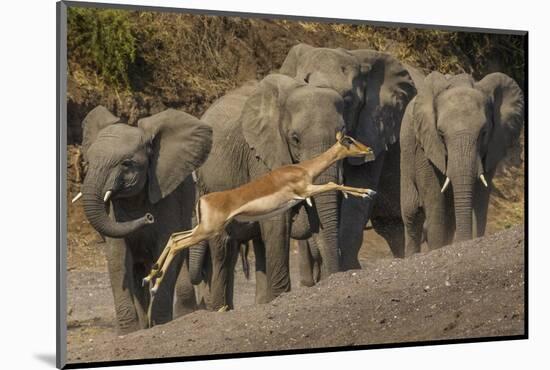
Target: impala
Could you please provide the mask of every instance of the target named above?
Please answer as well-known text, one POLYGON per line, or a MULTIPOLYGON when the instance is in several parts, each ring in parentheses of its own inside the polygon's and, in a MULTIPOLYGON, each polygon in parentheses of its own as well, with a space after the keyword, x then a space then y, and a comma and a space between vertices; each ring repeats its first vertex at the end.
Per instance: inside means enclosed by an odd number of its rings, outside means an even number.
POLYGON ((196 227, 190 230, 172 234, 164 250, 148 276, 144 278, 143 284, 149 283, 154 277, 156 279, 150 293, 154 296, 163 278, 164 273, 175 256, 184 249, 215 236, 223 231, 228 224, 233 220, 240 222, 255 222, 285 212, 298 203, 305 200, 311 207, 311 196, 330 191, 341 191, 345 197, 352 195, 362 197, 371 197, 377 193, 369 189, 357 188, 340 185, 331 182, 319 185, 313 183, 319 175, 334 163, 347 157, 373 156, 373 150, 350 137, 338 132, 336 136, 336 143, 324 153, 312 159, 303 161, 299 163, 280 167, 248 183, 234 189, 206 194, 199 199, 196 209, 198 223, 196 227))

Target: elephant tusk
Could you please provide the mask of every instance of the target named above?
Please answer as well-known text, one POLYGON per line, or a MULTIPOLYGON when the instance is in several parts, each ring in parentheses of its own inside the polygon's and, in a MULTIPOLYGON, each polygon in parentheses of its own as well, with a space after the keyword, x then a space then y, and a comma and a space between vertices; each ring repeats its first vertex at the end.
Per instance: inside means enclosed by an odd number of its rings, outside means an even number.
POLYGON ((446 179, 441 189, 441 193, 444 193, 448 187, 449 183, 450 185, 450 181, 449 177, 446 177, 446 179))
POLYGON ((311 207, 313 207, 312 202, 310 197, 307 197, 306 199, 306 203, 311 207))
POLYGON ((109 190, 105 193, 104 200, 105 203, 108 202, 110 197, 111 197, 112 192, 113 191, 109 190))
POLYGON ((480 178, 481 181, 486 188, 488 187, 488 184, 484 176, 484 174, 480 174, 479 178, 480 178))
POLYGON ((79 200, 82 196, 82 192, 80 192, 72 199, 71 203, 74 203, 79 200))

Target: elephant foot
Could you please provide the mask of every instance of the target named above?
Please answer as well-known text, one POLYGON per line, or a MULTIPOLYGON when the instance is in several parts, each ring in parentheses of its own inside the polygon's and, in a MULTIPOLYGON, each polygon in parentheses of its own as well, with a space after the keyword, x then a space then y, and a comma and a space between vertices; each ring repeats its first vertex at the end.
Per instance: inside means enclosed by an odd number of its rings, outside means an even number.
POLYGON ((117 325, 117 329, 116 331, 118 336, 123 336, 139 330, 141 329, 141 328, 138 323, 133 324, 123 325, 119 324, 117 325))
POLYGON ((300 280, 300 284, 305 287, 311 287, 315 285, 315 282, 312 280, 300 280))

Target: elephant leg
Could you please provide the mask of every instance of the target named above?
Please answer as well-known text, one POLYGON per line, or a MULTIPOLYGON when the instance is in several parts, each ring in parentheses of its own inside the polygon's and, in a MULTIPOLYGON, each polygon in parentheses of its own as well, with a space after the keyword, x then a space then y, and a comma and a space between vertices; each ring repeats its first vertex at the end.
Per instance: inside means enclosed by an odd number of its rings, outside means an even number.
POLYGON ((364 228, 368 221, 368 215, 372 206, 371 200, 354 197, 348 197, 348 199, 343 199, 341 207, 340 240, 341 262, 340 263, 342 271, 346 271, 352 269, 361 269, 358 257, 359 251, 362 245, 364 228))
POLYGON ((180 253, 174 257, 173 261, 168 267, 163 277, 162 283, 155 294, 151 309, 151 324, 154 325, 162 324, 172 320, 173 316, 174 296, 176 283, 182 264, 182 259, 183 255, 180 253))
POLYGON ((310 287, 315 284, 313 273, 313 260, 307 240, 299 240, 298 245, 300 273, 300 284, 303 286, 310 287))
MULTIPOLYGON (((365 227, 371 216, 374 204, 374 200, 367 198, 363 199, 356 197, 343 198, 341 205, 339 239, 340 253, 340 264, 341 270, 360 269, 361 267, 358 256, 363 242, 363 235, 365 227)), ((354 166, 344 161, 344 169, 345 185, 353 187, 366 188, 377 191, 386 153, 384 152, 379 155, 375 161, 358 166, 354 166)))
POLYGON ((290 291, 291 287, 289 265, 290 224, 288 212, 277 217, 260 222, 261 236, 265 246, 266 256, 266 273, 268 288, 267 300, 270 301, 282 293, 290 291))
POLYGON ((372 217, 371 220, 374 230, 386 240, 394 257, 399 258, 405 258, 405 235, 404 237, 405 229, 401 219, 391 218, 392 219, 372 217))
POLYGON ((231 262, 232 247, 232 243, 229 237, 226 233, 224 233, 209 240, 210 249, 212 264, 212 272, 210 284, 210 300, 211 305, 209 308, 213 310, 218 310, 227 306, 232 305, 229 294, 231 289, 233 289, 228 286, 233 283, 233 276, 234 272, 232 269, 233 266, 231 262))
POLYGON ((322 278, 326 278, 328 275, 326 269, 323 269, 323 262, 320 249, 318 247, 314 239, 310 239, 308 242, 308 248, 310 253, 312 257, 313 265, 312 271, 313 279, 314 283, 318 283, 322 278))
POLYGON ((230 253, 227 258, 228 268, 229 273, 228 276, 228 281, 226 289, 226 306, 230 309, 234 309, 234 290, 235 270, 239 257, 240 243, 239 241, 232 239, 229 242, 229 246, 228 252, 230 253))
POLYGON ((255 303, 268 303, 268 287, 266 271, 266 255, 264 242, 259 238, 253 238, 253 245, 255 257, 255 276, 256 284, 255 303))
POLYGON ((449 217, 449 213, 444 206, 433 204, 425 209, 426 219, 426 241, 430 249, 430 250, 437 249, 443 246, 450 244, 452 240, 452 233, 449 231, 451 227, 449 217))
POLYGON ((150 301, 150 296, 148 290, 142 286, 142 280, 148 273, 151 268, 142 262, 134 262, 131 268, 132 285, 131 286, 132 295, 135 308, 139 323, 141 328, 145 328, 149 327, 147 314, 150 301))
POLYGON ((419 208, 416 212, 404 215, 405 248, 404 253, 405 258, 415 253, 419 253, 421 251, 421 247, 423 231, 423 226, 425 218, 424 214, 419 208))
POLYGON ((106 248, 105 248, 108 265, 108 269, 114 301, 118 335, 123 335, 147 327, 140 324, 134 303, 132 291, 133 287, 132 277, 130 273, 132 265, 132 259, 126 245, 124 239, 115 239, 107 238, 106 248))
POLYGON ((408 257, 415 253, 419 253, 421 249, 422 238, 423 234, 423 227, 425 219, 425 215, 419 204, 419 195, 417 190, 413 183, 409 181, 404 181, 402 176, 401 191, 401 210, 404 229, 404 240, 405 244, 404 249, 404 257, 408 257))
POLYGON ((425 216, 426 241, 428 245, 429 249, 433 250, 449 244, 452 242, 454 227, 454 212, 452 212, 452 198, 449 191, 441 193, 441 190, 445 180, 444 176, 436 173, 432 166, 425 157, 419 157, 419 161, 422 165, 418 172, 419 191, 420 196, 423 200, 423 209, 425 216))
POLYGON ((211 284, 210 285, 212 274, 212 264, 210 256, 209 250, 205 259, 204 270, 205 279, 200 281, 195 287, 197 306, 198 309, 207 309, 212 307, 211 300, 210 288, 211 284))
POLYGON ((194 287, 191 283, 188 264, 189 264, 189 252, 185 250, 182 254, 183 262, 177 278, 175 290, 174 315, 175 318, 188 314, 196 310, 197 306, 194 287))

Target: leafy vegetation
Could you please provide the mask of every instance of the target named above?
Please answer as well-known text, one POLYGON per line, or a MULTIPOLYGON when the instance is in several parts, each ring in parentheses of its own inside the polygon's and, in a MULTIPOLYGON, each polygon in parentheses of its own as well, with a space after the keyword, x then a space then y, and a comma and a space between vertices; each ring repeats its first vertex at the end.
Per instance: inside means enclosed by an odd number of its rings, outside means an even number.
POLYGON ((136 53, 135 40, 132 29, 134 25, 130 20, 128 12, 120 10, 70 7, 68 13, 68 57, 76 66, 92 68, 107 83, 116 87, 120 85, 127 86, 128 82, 128 68, 135 60, 136 53))

